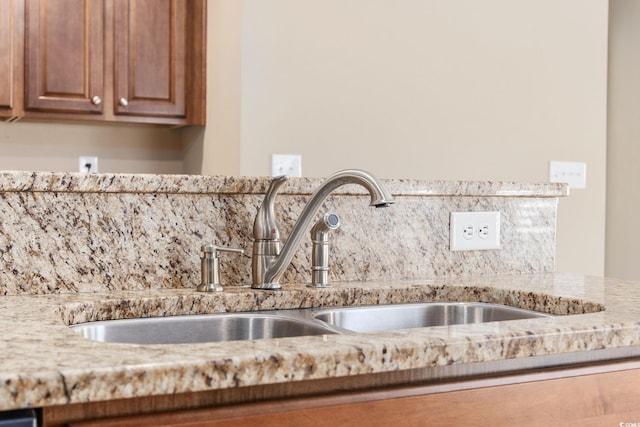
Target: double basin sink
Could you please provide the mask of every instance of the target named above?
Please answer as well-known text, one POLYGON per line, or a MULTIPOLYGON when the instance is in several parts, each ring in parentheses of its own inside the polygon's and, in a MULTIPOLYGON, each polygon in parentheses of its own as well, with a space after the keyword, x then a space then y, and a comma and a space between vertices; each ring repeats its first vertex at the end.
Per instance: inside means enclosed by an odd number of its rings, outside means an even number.
POLYGON ((552 315, 539 312, 495 304, 472 302, 457 303, 453 302, 434 302, 430 303, 411 303, 355 307, 317 308, 210 314, 100 321, 84 323, 70 326, 75 332, 88 339, 106 342, 144 344, 172 344, 233 341, 366 332, 478 323, 547 317, 552 315))

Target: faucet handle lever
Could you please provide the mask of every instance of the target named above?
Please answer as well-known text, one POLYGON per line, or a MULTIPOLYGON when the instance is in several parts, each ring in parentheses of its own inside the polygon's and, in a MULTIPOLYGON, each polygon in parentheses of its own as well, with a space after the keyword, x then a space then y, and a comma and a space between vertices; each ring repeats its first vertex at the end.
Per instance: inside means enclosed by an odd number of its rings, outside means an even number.
POLYGON ((289 177, 285 175, 273 178, 256 216, 253 229, 253 236, 255 241, 266 240, 279 240, 279 231, 276 222, 274 207, 276 195, 279 189, 288 181, 289 177))
POLYGON ((216 247, 215 251, 216 250, 218 252, 229 252, 243 254, 245 250, 241 249, 230 248, 220 247, 216 247))
POLYGON ((220 281, 219 268, 219 259, 216 252, 225 252, 244 253, 243 249, 228 248, 222 247, 218 247, 210 243, 202 244, 201 269, 201 283, 197 288, 198 291, 203 292, 223 291, 220 281))

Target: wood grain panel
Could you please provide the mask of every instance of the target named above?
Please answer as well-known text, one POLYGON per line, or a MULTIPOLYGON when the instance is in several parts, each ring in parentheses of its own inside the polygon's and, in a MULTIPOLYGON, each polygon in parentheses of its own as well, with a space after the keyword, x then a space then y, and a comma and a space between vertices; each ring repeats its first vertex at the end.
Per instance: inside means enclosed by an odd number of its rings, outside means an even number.
POLYGON ((115 114, 179 117, 186 117, 185 96, 186 54, 186 20, 187 2, 183 0, 115 0, 115 15, 114 80, 116 91, 115 114))
POLYGON ((186 44, 187 46, 187 72, 185 94, 186 92, 187 112, 188 123, 194 125, 206 125, 206 55, 207 45, 205 41, 207 40, 207 5, 206 0, 192 0, 188 3, 187 12, 187 17, 188 27, 186 44))
POLYGON ((172 8, 175 8, 175 3, 170 0, 135 0, 131 4, 134 8, 131 29, 132 61, 130 69, 134 92, 133 96, 137 99, 162 100, 169 100, 174 97, 172 84, 173 76, 175 72, 175 48, 172 44, 172 37, 177 29, 172 28, 173 23, 172 14, 172 8))
POLYGON ((472 425, 539 426, 543 425, 584 426, 616 425, 627 422, 638 422, 640 418, 640 368, 594 374, 436 393, 422 394, 419 387, 390 390, 382 399, 379 392, 352 393, 318 398, 305 398, 195 410, 70 423, 70 427, 123 427, 127 426, 206 427, 276 426, 281 427, 328 426, 352 427, 367 425, 436 426, 472 425))
POLYGON ((101 113, 103 93, 103 57, 104 35, 103 29, 104 7, 104 0, 27 0, 26 11, 26 30, 27 54, 25 58, 26 88, 26 109, 31 110, 82 113, 101 113), (99 97, 101 102, 93 102, 94 97, 99 97))
POLYGON ((13 69, 14 65, 13 48, 13 0, 0 0, 0 110, 10 110, 13 106, 13 69))

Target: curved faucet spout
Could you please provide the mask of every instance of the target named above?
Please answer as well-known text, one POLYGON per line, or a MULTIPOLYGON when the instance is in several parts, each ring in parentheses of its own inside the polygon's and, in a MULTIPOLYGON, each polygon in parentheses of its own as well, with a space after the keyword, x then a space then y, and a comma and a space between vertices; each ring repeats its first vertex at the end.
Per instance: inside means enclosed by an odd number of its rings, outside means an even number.
MULTIPOLYGON (((279 281, 292 259, 295 252, 318 210, 329 194, 339 187, 348 184, 358 184, 367 189, 371 197, 371 206, 380 207, 385 207, 395 202, 393 198, 377 178, 365 171, 354 169, 339 171, 326 179, 312 195, 293 228, 281 251, 277 253, 263 254, 264 245, 260 236, 254 235, 254 257, 269 257, 267 262, 254 262, 253 281, 252 288, 263 289, 277 289, 281 288, 279 281), (256 266, 261 266, 260 271, 256 271, 256 266)), ((275 218, 270 218, 269 222, 275 225, 275 218)))

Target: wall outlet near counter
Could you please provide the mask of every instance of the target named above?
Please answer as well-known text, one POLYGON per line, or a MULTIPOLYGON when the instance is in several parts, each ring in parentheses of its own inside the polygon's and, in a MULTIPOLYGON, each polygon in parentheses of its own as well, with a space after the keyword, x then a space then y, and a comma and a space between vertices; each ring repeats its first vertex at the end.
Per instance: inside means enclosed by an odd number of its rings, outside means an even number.
POLYGON ((481 212, 450 212, 450 250, 455 251, 478 250, 491 250, 500 248, 500 211, 485 211, 481 212))
POLYGON ((567 183, 570 189, 586 189, 586 163, 582 162, 550 161, 549 164, 549 182, 567 183))
POLYGON ((272 176, 278 176, 285 175, 293 177, 301 177, 301 155, 297 154, 272 154, 272 176))
POLYGON ((98 173, 98 156, 80 156, 78 164, 78 171, 86 173, 98 173))

